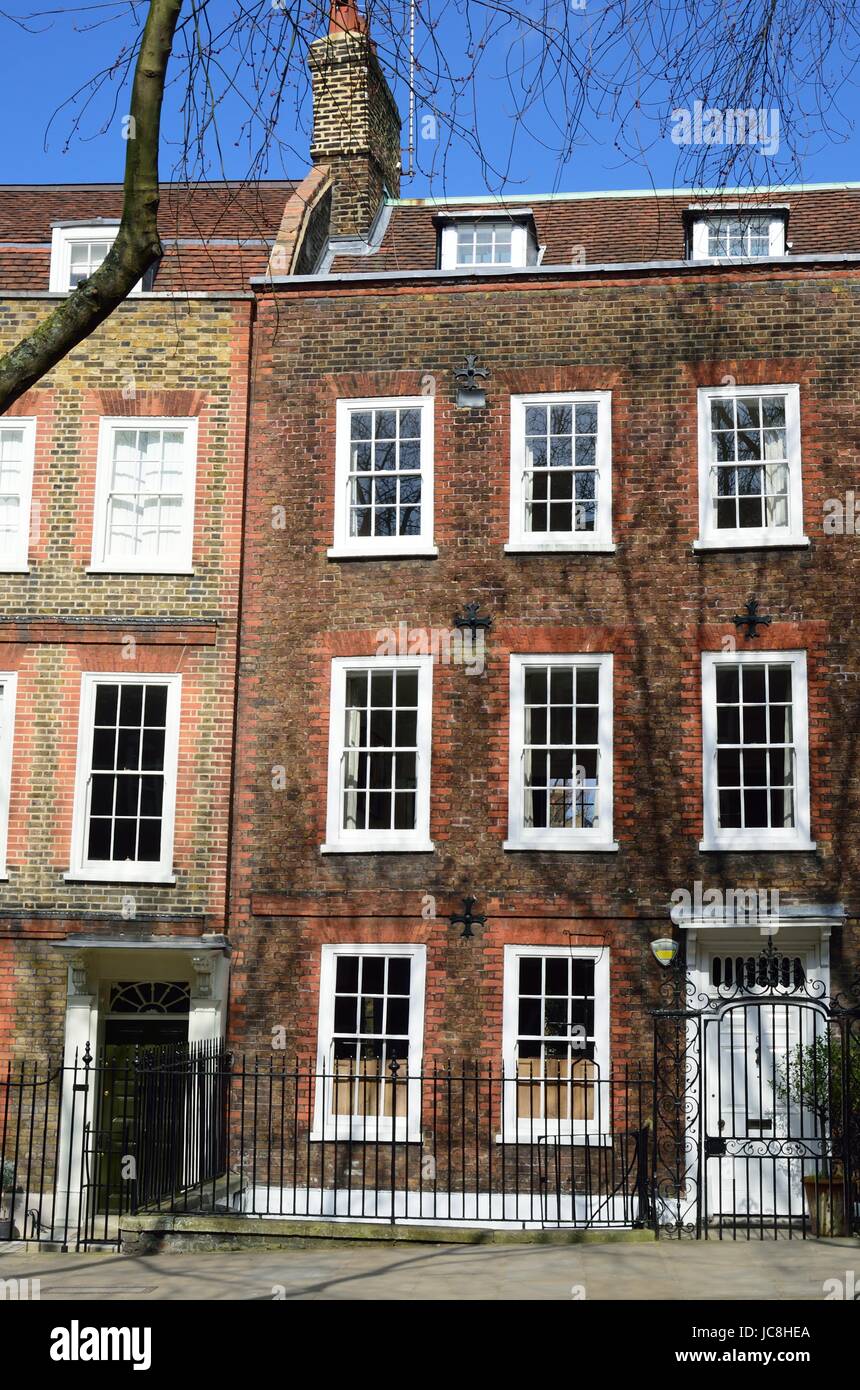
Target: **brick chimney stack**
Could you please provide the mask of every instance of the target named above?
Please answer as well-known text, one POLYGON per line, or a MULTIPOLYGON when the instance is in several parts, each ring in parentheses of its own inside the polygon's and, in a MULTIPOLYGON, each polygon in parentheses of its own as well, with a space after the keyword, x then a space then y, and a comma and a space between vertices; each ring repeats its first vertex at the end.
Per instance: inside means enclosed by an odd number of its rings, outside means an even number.
POLYGON ((332 237, 367 236, 385 191, 398 197, 400 186, 400 117, 368 31, 368 25, 355 0, 332 0, 328 35, 311 44, 309 58, 313 88, 313 133, 311 156, 315 164, 328 166, 334 179, 330 232, 332 237))

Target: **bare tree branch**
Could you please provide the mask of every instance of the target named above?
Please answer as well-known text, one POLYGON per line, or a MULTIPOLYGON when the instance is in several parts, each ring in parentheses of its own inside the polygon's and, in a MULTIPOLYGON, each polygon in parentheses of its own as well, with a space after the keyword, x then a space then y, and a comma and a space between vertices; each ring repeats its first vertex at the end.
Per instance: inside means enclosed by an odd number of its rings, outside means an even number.
POLYGON ((162 252, 157 223, 159 199, 158 160, 161 117, 166 74, 182 0, 151 0, 138 54, 132 90, 129 135, 125 168, 123 212, 118 234, 104 262, 42 321, 35 330, 0 360, 0 414, 5 410, 113 312, 162 252))
MULTIPOLYGON (((437 137, 418 142, 417 168, 444 197, 451 153, 465 149, 477 159, 484 190, 503 196, 513 185, 521 146, 549 151, 556 157, 555 189, 583 140, 604 141, 620 166, 633 164, 648 174, 653 148, 667 140, 675 112, 700 108, 742 113, 777 113, 779 147, 765 152, 754 140, 677 142, 676 182, 700 189, 738 183, 764 185, 796 181, 811 141, 831 142, 845 135, 841 101, 856 79, 860 49, 860 15, 853 0, 528 0, 416 0, 417 39, 412 90, 421 119, 428 119, 437 137)), ((119 236, 103 265, 0 363, 0 412, 112 312, 160 252, 157 228, 159 119, 163 102, 180 131, 170 176, 195 188, 226 172, 228 146, 245 150, 246 171, 240 187, 304 164, 310 130, 308 48, 326 28, 330 0, 184 0, 151 1, 142 39, 131 33, 113 60, 72 95, 69 138, 85 138, 83 123, 105 101, 99 133, 112 122, 128 74, 134 66, 131 112, 137 128, 127 150, 123 214, 119 236)), ((396 89, 408 88, 408 0, 364 0, 379 59, 396 89)), ((136 25, 145 0, 46 6, 26 15, 0 14, 23 28, 80 13, 88 26, 116 21, 136 25)), ((261 210, 259 236, 272 235, 261 210)), ((232 187, 224 192, 225 212, 235 194, 232 187)))

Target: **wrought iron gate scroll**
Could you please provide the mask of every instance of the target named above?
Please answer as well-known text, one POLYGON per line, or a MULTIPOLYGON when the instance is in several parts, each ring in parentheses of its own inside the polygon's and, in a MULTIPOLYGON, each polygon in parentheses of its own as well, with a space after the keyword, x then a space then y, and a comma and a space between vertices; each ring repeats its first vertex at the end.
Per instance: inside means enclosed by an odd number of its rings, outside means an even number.
POLYGON ((679 1238, 760 1238, 850 1234, 860 1230, 860 1008, 855 999, 827 997, 824 982, 808 979, 797 959, 776 953, 772 937, 759 957, 738 957, 735 972, 706 992, 699 991, 680 960, 667 969, 660 1006, 653 1011, 654 1085, 652 1208, 658 1235, 679 1238))

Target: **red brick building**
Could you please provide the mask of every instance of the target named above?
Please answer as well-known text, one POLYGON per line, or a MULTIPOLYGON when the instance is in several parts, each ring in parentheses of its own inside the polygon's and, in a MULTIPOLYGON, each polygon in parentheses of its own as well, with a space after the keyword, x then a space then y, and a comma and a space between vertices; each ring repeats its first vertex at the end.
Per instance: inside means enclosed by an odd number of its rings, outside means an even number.
MULTIPOLYGON (((8 826, 0 905, 0 1055, 19 1059, 172 1041, 210 1042, 258 1060, 228 1067, 226 1127, 170 1175, 167 1191, 212 1177, 212 1202, 247 1212, 629 1225, 680 1217, 678 1191, 707 1193, 705 1221, 729 1214, 793 1222, 824 1140, 783 1080, 795 1049, 813 1044, 859 964, 856 591, 858 186, 428 200, 399 197, 399 116, 360 15, 345 6, 313 49, 313 169, 300 184, 165 190, 162 263, 119 311, 0 421, 5 614, 0 622, 0 828, 8 826), (698 1032, 680 1014, 680 1052, 654 1052, 667 940, 680 946, 698 1032), (657 1211, 661 1067, 689 1127, 673 1134, 675 1197, 657 1211), (726 1142, 801 1141, 793 1169, 783 1148, 737 1178, 726 1142), (736 1026, 731 997, 752 997, 736 1026)), ((119 210, 120 189, 0 189, 0 328, 9 343, 99 260, 119 210)), ((182 1092, 194 1124, 154 1112, 149 1133, 197 1134, 198 1112, 182 1092)))
MULTIPOLYGON (((278 248, 283 274, 255 278, 257 365, 251 407, 231 905, 234 968, 229 1037, 243 1050, 283 1047, 319 1072, 307 1116, 314 1140, 395 1134, 420 1146, 432 1126, 418 1088, 392 1105, 390 1063, 411 1074, 465 1058, 518 1079, 487 1124, 527 1147, 539 1132, 587 1143, 616 1101, 578 1093, 651 1068, 654 1008, 662 976, 650 945, 660 937, 683 940, 691 987, 702 997, 727 986, 800 981, 829 993, 857 964, 859 802, 855 740, 860 672, 853 634, 858 558, 853 527, 832 522, 853 507, 857 425, 858 187, 724 191, 719 197, 671 193, 423 200, 398 197, 396 115, 360 22, 315 48, 315 184, 308 180, 303 225, 278 248), (458 628, 471 603, 489 625, 458 628), (757 963, 775 927, 776 963, 757 963), (483 920, 463 929, 463 898, 483 920), (753 598, 764 625, 745 621, 753 598)), ((758 1066, 757 1134, 781 1124, 777 1081, 786 1056, 807 1037, 790 1020, 785 1036, 740 1034, 743 1065, 758 1066)), ((725 1132, 737 1039, 710 1070, 707 1125, 725 1132)), ((775 1175, 767 1194, 740 1204, 775 1211, 786 1198, 775 1175)))

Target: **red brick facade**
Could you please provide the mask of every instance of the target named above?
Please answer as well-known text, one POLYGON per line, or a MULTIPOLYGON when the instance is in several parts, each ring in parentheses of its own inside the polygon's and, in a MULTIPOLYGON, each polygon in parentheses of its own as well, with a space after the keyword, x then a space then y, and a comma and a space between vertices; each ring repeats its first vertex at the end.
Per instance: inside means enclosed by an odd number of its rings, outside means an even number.
MULTIPOLYGON (((860 666, 852 638, 858 561, 854 534, 827 535, 824 506, 854 488, 860 370, 853 345, 858 289, 855 188, 748 191, 743 207, 780 210, 793 253, 746 264, 687 261, 692 195, 534 197, 534 208, 461 200, 446 211, 531 218, 542 260, 517 268, 438 270, 440 221, 436 201, 398 199, 398 116, 363 26, 314 45, 315 166, 301 183, 164 189, 160 215, 166 253, 149 293, 134 297, 9 413, 37 420, 30 573, 1 575, 0 670, 19 672, 6 879, 0 888, 0 1048, 55 1050, 62 1042, 67 967, 50 943, 83 932, 113 941, 231 935, 228 1036, 239 1048, 266 1048, 276 1027, 302 1057, 316 1050, 321 944, 421 942, 429 946, 423 1055, 499 1056, 504 945, 593 945, 610 950, 611 1062, 647 1056, 650 1006, 659 977, 648 943, 669 931, 672 894, 695 886, 770 889, 799 911, 846 910, 832 944, 835 970, 857 956, 860 788, 854 743, 860 666), (493 617, 482 674, 437 662, 433 674, 430 853, 325 853, 332 660, 374 655, 384 628, 447 629, 468 601, 493 617), (122 914, 124 884, 67 881, 82 671, 120 671, 131 634, 137 671, 183 674, 174 861, 176 882, 136 888, 133 926, 122 914), (703 852, 702 655, 737 648, 806 653, 813 850, 703 852), (614 851, 507 850, 511 655, 612 655, 614 851), (805 547, 699 551, 698 388, 726 383, 799 386, 805 547), (512 394, 611 392, 613 553, 508 553, 512 394), (435 558, 333 559, 337 401, 409 395, 434 397, 435 558), (198 422, 192 575, 90 573, 100 419, 179 416, 198 422), (471 352, 489 373, 485 408, 458 406, 454 371, 471 352), (754 644, 739 634, 733 619, 753 594, 772 621, 754 644), (446 919, 470 892, 488 921, 468 940, 446 919)), ((20 290, 47 288, 52 223, 118 215, 119 187, 0 190, 0 335, 13 343, 47 307, 20 290)))
POLYGON ((859 282, 854 271, 692 270, 608 280, 559 277, 551 283, 327 286, 324 281, 259 297, 259 360, 252 405, 235 820, 233 938, 236 951, 231 1032, 241 1047, 266 1047, 271 1028, 284 1025, 301 1056, 316 1046, 318 949, 323 942, 424 941, 429 945, 424 1055, 499 1057, 502 944, 603 942, 610 949, 612 1061, 646 1055, 649 1025, 644 1013, 658 980, 649 940, 671 932, 669 901, 680 887, 771 888, 793 906, 844 904, 850 916, 833 945, 834 967, 857 950, 858 788, 854 740, 860 668, 850 637, 858 561, 852 537, 824 534, 824 501, 851 490, 856 431, 849 408, 860 387, 857 364, 845 358, 859 282), (439 664, 434 671, 430 854, 323 854, 331 658, 374 654, 381 629, 446 627, 469 599, 494 616, 482 676, 439 664), (753 649, 807 652, 812 827, 814 852, 702 853, 701 652, 751 648, 732 621, 752 593, 773 621, 753 649), (508 807, 509 653, 611 652, 614 656, 615 853, 505 852, 508 807), (697 386, 718 385, 730 374, 740 385, 800 383, 805 526, 810 548, 698 553, 697 386), (595 389, 612 391, 613 554, 507 555, 511 393, 595 389), (335 400, 421 392, 435 391, 435 559, 332 560, 335 400), (486 409, 458 408, 452 372, 466 351, 477 351, 488 376, 486 409), (465 942, 445 918, 471 891, 488 924, 465 942), (278 602, 289 574, 301 603, 278 602), (436 898, 437 920, 421 919, 425 894, 436 898), (285 508, 286 529, 272 527, 273 508, 285 508), (272 787, 274 768, 286 767, 286 788, 272 787))
MULTIPOLYGON (((166 255, 142 288, 12 408, 0 427, 36 432, 27 560, 0 534, 0 848, 8 784, 8 847, 0 871, 0 1066, 63 1058, 95 1083, 60 1083, 41 1116, 67 1178, 32 1193, 13 1176, 24 1214, 49 1210, 64 1242, 87 1205, 107 1216, 126 1198, 242 1215, 369 1218, 435 1220, 656 1227, 738 1216, 746 1197, 723 1204, 722 1170, 739 1066, 759 1100, 731 1141, 762 1140, 775 1232, 798 1221, 776 1184, 795 1161, 795 1201, 839 1128, 825 1105, 796 1153, 772 1154, 769 1140, 814 1107, 792 1101, 790 1009, 777 1039, 773 1001, 792 987, 822 1036, 852 1037, 834 995, 860 979, 860 656, 857 649, 860 252, 856 187, 702 194, 740 224, 750 255, 719 249, 692 194, 534 197, 533 204, 399 199, 399 117, 365 24, 351 2, 333 7, 331 32, 312 46, 313 169, 298 183, 166 187, 160 215, 166 255), (134 1131, 115 1129, 115 1063, 140 1047, 202 1042, 187 1064, 129 1065, 134 1131), (720 427, 719 390, 778 397, 774 428, 720 427), (570 521, 529 526, 546 502, 524 487, 560 460, 570 521), (761 520, 719 534, 727 478, 738 518, 755 487, 761 520), (489 623, 478 661, 450 659, 450 638, 489 623), (526 427, 533 397, 553 396, 570 425, 526 427), (674 979, 701 1010, 654 1013, 674 979), (375 401, 392 417, 405 399, 397 432, 368 433, 375 401), (121 1145, 142 1157, 141 1174, 110 1176, 121 1145), (776 918, 778 962, 755 963, 776 918), (752 1009, 736 1029, 729 975, 752 1009), (573 526, 579 499, 594 498, 593 528, 573 526), (128 439, 147 420, 174 438, 128 439), (85 1193, 87 1168, 115 1186, 85 1193), (526 736, 536 707, 549 732, 526 736), (678 974, 662 972, 677 945, 678 974)), ((51 224, 116 217, 121 192, 105 188, 0 189, 0 351, 29 333, 76 272, 70 231, 51 267, 51 224)))

